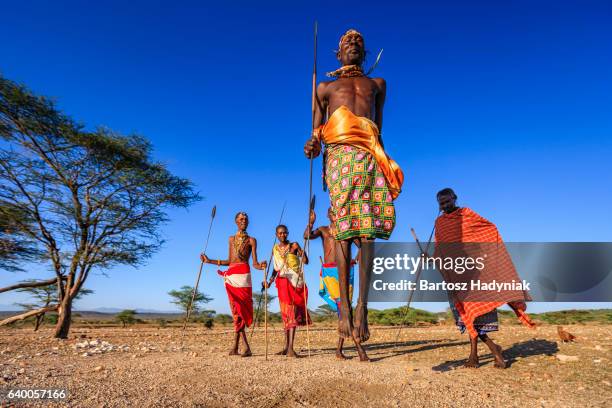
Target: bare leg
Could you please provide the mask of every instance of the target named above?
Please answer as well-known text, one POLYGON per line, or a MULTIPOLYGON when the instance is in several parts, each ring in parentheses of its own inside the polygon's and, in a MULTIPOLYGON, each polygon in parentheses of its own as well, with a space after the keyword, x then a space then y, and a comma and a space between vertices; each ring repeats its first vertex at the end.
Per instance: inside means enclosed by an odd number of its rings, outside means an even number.
POLYGON ((240 336, 241 336, 243 341, 245 345, 245 349, 241 355, 243 357, 250 357, 252 354, 250 347, 247 340, 246 331, 244 327, 240 332, 240 336))
POLYGON ((351 249, 351 241, 336 241, 336 261, 338 270, 339 278, 340 304, 340 316, 338 324, 338 331, 340 336, 344 338, 352 337, 353 334, 352 313, 350 301, 349 284, 350 269, 351 249))
POLYGON ((238 351, 240 335, 240 333, 235 331, 233 348, 230 350, 229 355, 237 355, 239 354, 238 351))
POLYGON ((344 339, 343 337, 339 337, 338 340, 336 352, 336 358, 343 360, 347 358, 346 357, 343 353, 343 347, 344 339))
POLYGON ((493 342, 486 334, 481 334, 483 335, 479 335, 480 339, 488 346, 493 355, 495 359, 494 367, 503 369, 507 367, 507 366, 502 354, 502 348, 498 345, 493 342))
POLYGON ((286 355, 287 353, 289 342, 289 330, 287 329, 285 329, 285 344, 283 350, 279 351, 281 352, 276 353, 276 355, 286 355))
MULTIPOLYGON (((367 269, 368 260, 365 255, 365 251, 362 251, 359 262, 359 295, 357 304, 355 310, 354 336, 360 340, 360 342, 364 342, 368 340, 370 336, 368 325, 367 309, 368 297, 368 293, 371 276, 371 271, 367 269)), ((371 240, 363 239, 362 242, 367 242, 371 240)))
POLYGON ((287 349, 287 357, 298 357, 298 355, 295 351, 293 346, 294 342, 295 335, 296 329, 294 326, 293 328, 289 329, 289 335, 288 337, 289 341, 287 349))
POLYGON ((479 364, 479 361, 477 353, 477 347, 478 337, 472 338, 470 336, 470 354, 467 361, 464 366, 468 368, 478 368, 479 364))

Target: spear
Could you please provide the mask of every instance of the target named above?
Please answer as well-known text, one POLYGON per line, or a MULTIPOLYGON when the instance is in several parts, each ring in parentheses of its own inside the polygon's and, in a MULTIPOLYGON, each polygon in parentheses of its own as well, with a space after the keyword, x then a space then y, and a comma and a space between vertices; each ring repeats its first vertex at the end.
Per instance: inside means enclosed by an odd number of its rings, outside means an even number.
MULTIPOLYGON (((302 256, 300 264, 300 276, 303 282, 304 287, 303 294, 304 295, 305 311, 306 325, 307 339, 308 355, 310 358, 310 346, 309 325, 308 323, 309 319, 309 315, 307 303, 307 288, 304 273, 304 261, 306 256, 309 249, 309 242, 310 234, 307 234, 305 238, 302 252, 302 256)), ((312 211, 314 211, 316 199, 316 195, 312 195, 309 204, 309 217, 308 221, 310 224, 310 215, 312 211)))
MULTIPOLYGON (((255 330, 255 325, 258 321, 259 316, 261 308, 261 294, 263 291, 265 302, 264 320, 265 328, 266 359, 267 360, 268 343, 267 328, 267 286, 268 285, 263 285, 261 291, 257 309, 256 316, 250 336, 251 341, 255 330)), ((264 280, 267 284, 267 279, 269 271, 270 266, 273 260, 273 253, 274 245, 276 245, 277 240, 276 233, 275 235, 271 253, 270 258, 264 273, 264 280)), ((282 222, 287 202, 285 201, 283 205, 281 213, 279 219, 278 225, 282 224, 282 222)))
MULTIPOLYGON (((202 260, 201 262, 199 270, 196 281, 188 307, 183 327, 183 335, 186 328, 186 326, 190 316, 192 307, 196 296, 203 267, 204 263, 202 260)), ((204 249, 204 253, 206 252, 210 236, 213 223, 216 213, 216 204, 212 209, 210 222, 207 236, 204 249)))
MULTIPOLYGON (((314 27, 314 53, 313 62, 312 85, 311 110, 312 110, 312 129, 315 130, 315 117, 317 97, 316 92, 317 70, 317 46, 318 24, 315 20, 314 27)), ((306 282, 304 278, 304 256, 308 248, 309 242, 309 234, 305 240, 301 265, 301 276, 303 280, 304 288, 305 311, 306 319, 307 340, 308 350, 308 355, 310 358, 310 343, 308 319, 308 311, 306 291, 306 282)), ((314 210, 314 203, 315 199, 312 192, 313 159, 312 151, 309 155, 310 168, 309 181, 309 200, 308 215, 307 219, 309 224, 311 211, 314 210)))
MULTIPOLYGON (((435 222, 433 227, 425 250, 424 251, 414 229, 410 227, 411 233, 417 244, 421 253, 425 255, 425 258, 429 256, 428 252, 432 239, 435 228, 435 222)), ((406 312, 399 327, 395 342, 397 348, 397 343, 402 329, 409 313, 409 309, 414 293, 417 289, 412 290, 409 296, 406 308, 406 312)), ((415 276, 415 283, 418 283, 424 262, 421 262, 418 267, 415 276)))

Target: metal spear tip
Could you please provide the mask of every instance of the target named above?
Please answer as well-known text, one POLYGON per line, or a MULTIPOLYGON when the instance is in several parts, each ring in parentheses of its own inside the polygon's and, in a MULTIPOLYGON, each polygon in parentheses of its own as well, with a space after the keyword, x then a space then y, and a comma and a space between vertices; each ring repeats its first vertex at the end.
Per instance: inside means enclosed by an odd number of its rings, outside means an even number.
POLYGON ((416 233, 414 229, 414 228, 411 227, 410 229, 411 233, 415 240, 416 241, 418 241, 418 239, 416 235, 416 233))
POLYGON ((311 199, 310 206, 310 210, 314 210, 316 201, 316 196, 314 193, 311 199))
POLYGON ((216 205, 214 205, 212 209, 211 216, 213 218, 215 217, 216 213, 216 205))

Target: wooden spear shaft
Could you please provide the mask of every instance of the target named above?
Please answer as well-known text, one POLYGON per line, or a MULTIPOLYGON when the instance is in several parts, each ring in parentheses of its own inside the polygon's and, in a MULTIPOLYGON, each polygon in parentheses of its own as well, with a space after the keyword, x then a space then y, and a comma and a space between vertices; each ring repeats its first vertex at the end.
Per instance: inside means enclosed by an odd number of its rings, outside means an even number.
MULTIPOLYGON (((189 319, 194 300, 197 293, 199 282, 200 282, 201 274, 203 268, 204 262, 201 262, 195 285, 193 290, 191 299, 189 303, 184 323, 183 328, 183 335, 186 328, 187 323, 189 319)), ((216 204, 212 209, 211 214, 211 218, 205 245, 204 249, 204 253, 206 252, 210 236, 213 223, 216 213, 216 204)))

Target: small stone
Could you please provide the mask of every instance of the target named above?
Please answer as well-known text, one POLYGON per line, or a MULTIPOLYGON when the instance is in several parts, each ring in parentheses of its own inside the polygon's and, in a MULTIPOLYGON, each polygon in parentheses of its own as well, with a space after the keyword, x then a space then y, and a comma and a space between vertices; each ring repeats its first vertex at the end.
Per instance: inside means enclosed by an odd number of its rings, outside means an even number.
POLYGON ((594 359, 593 362, 596 363, 596 364, 601 363, 602 360, 600 359, 594 359))
POLYGON ((610 387, 612 385, 609 381, 603 380, 602 379, 602 383, 607 386, 610 387))
POLYGON ((20 368, 22 369, 18 370, 18 374, 23 374, 25 373, 25 369, 24 368, 20 368))
POLYGON ((103 370, 103 366, 96 366, 94 369, 95 372, 98 372, 103 370))
POLYGON ((87 352, 84 353, 80 355, 83 357, 87 357, 91 355, 87 352))
POLYGON ((560 354, 556 354, 556 358, 562 362, 574 362, 579 360, 579 357, 577 356, 573 356, 560 354))

